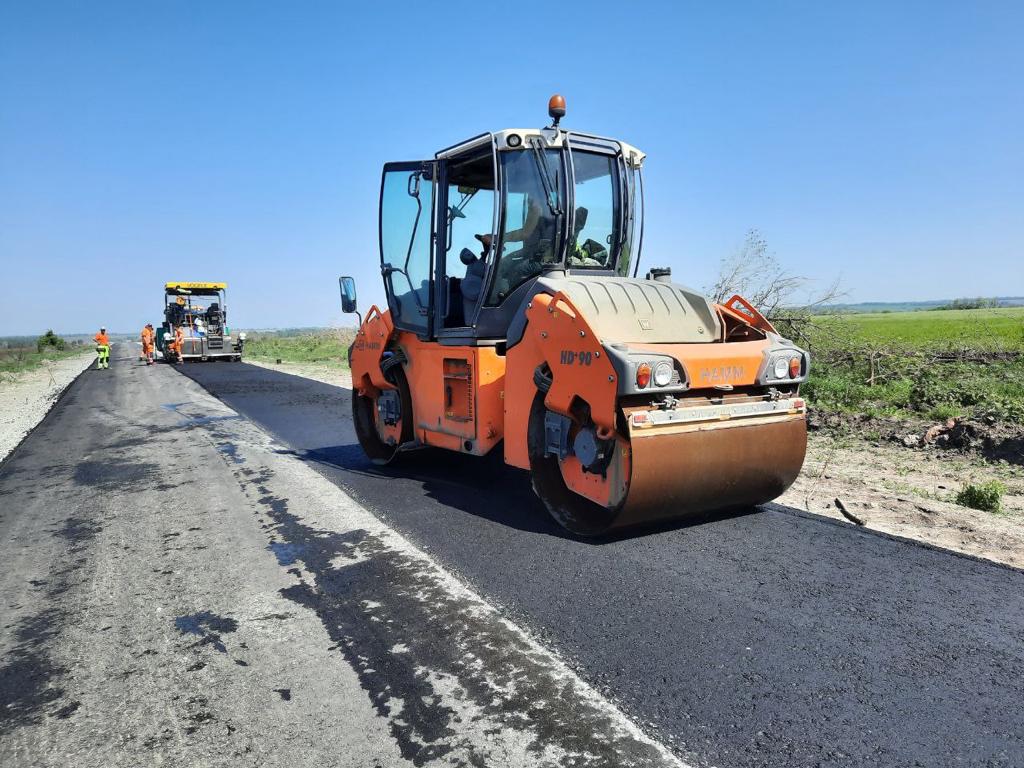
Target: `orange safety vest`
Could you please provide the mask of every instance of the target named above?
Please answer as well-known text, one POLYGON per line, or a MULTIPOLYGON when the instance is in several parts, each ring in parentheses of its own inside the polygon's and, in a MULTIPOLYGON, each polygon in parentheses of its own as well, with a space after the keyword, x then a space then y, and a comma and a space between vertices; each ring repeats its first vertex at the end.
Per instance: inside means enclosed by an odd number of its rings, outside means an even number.
POLYGON ((94 339, 97 345, 109 346, 109 338, 106 333, 100 332, 95 335, 94 339))

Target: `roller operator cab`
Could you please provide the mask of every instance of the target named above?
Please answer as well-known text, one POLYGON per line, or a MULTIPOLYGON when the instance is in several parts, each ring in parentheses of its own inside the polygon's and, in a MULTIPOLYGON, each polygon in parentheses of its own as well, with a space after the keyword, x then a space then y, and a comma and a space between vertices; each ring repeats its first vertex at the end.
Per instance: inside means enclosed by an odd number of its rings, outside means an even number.
MULTIPOLYGON (((637 279, 643 228, 642 152, 625 143, 560 128, 565 102, 556 95, 548 105, 553 124, 544 129, 512 129, 484 134, 437 153, 432 160, 385 164, 380 197, 380 250, 387 309, 369 308, 349 352, 353 381, 353 415, 360 444, 373 461, 385 464, 407 449, 427 445, 480 456, 498 448, 508 464, 529 470, 537 493, 558 523, 580 535, 598 535, 612 529, 762 503, 779 496, 799 474, 806 448, 806 410, 798 388, 808 375, 809 355, 781 336, 756 309, 738 295, 721 305, 672 280, 668 269, 654 269, 637 279)), ((343 311, 356 312, 355 281, 341 277, 343 311)))

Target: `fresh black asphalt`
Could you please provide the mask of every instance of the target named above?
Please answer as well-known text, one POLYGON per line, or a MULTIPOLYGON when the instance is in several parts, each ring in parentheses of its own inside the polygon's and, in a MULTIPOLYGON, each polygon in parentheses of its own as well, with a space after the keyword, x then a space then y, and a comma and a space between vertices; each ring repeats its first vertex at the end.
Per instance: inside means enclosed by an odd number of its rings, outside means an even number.
POLYGON ((324 477, 169 366, 145 367, 132 345, 114 345, 110 370, 87 370, 0 468, 0 767, 73 766, 287 766, 291 768, 398 768, 402 766, 665 768, 683 765, 622 718, 622 714, 516 626, 324 477))
POLYGON ((686 758, 701 766, 1024 766, 1024 573, 771 506, 736 516, 653 530, 595 544, 567 537, 549 521, 523 472, 505 467, 498 456, 481 459, 434 451, 413 452, 398 466, 377 469, 364 458, 353 435, 348 390, 245 364, 188 365, 181 370, 217 397, 263 427, 563 654, 581 675, 686 758))

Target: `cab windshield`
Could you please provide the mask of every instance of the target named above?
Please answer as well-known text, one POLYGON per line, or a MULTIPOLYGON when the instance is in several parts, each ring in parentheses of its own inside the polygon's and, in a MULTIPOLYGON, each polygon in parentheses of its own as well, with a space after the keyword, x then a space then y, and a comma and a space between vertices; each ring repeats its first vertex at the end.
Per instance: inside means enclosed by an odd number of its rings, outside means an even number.
POLYGON ((497 265, 494 279, 488 298, 488 304, 499 304, 519 285, 542 272, 545 267, 561 262, 562 218, 565 214, 565 176, 562 150, 529 148, 518 151, 501 153, 501 165, 504 182, 502 199, 504 222, 497 247, 497 265))
POLYGON ((165 301, 165 318, 170 325, 183 328, 189 335, 202 335, 207 333, 217 335, 225 331, 226 314, 223 294, 199 294, 195 293, 177 294, 167 293, 165 301))
POLYGON ((572 174, 565 169, 565 154, 562 150, 529 147, 522 150, 501 152, 500 160, 504 182, 502 192, 503 224, 497 246, 497 264, 487 303, 492 306, 500 303, 521 284, 557 264, 576 270, 595 269, 624 271, 628 266, 628 237, 624 237, 623 226, 631 228, 629 220, 622 216, 623 185, 617 156, 572 149, 572 174), (565 187, 570 174, 573 180, 570 196, 565 187))

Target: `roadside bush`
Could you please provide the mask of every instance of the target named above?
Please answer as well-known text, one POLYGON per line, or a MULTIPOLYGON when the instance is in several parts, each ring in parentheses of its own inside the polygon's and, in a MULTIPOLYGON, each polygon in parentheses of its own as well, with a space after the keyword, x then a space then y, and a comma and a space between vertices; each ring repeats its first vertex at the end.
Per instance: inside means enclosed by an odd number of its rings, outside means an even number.
POLYGON ((311 331, 281 332, 251 332, 245 347, 245 353, 251 357, 271 360, 278 359, 288 362, 326 363, 347 366, 347 351, 354 338, 354 330, 344 329, 320 329, 311 331))
POLYGON ((989 481, 984 483, 974 484, 965 484, 957 494, 955 500, 959 505, 978 510, 992 512, 1000 512, 1002 507, 1002 497, 1006 492, 1006 487, 998 481, 989 481))
POLYGON ((37 341, 37 350, 40 354, 48 349, 55 349, 58 351, 64 351, 66 347, 66 343, 64 339, 56 335, 52 329, 48 329, 46 333, 40 336, 37 341))
POLYGON ((976 309, 997 308, 1001 306, 1000 300, 993 298, 982 298, 980 297, 971 299, 965 298, 956 299, 949 303, 936 307, 935 310, 965 310, 976 309))
POLYGON ((909 405, 915 411, 926 412, 940 406, 975 406, 983 400, 984 394, 973 379, 977 378, 975 372, 958 365, 945 365, 947 366, 926 368, 919 373, 910 392, 909 405))
POLYGON ((935 406, 929 410, 927 414, 928 418, 937 421, 945 421, 951 418, 957 418, 963 415, 962 409, 952 404, 944 403, 935 406))
POLYGON ((807 400, 816 404, 834 409, 841 409, 857 405, 857 397, 852 391, 855 386, 847 377, 812 368, 812 374, 807 382, 802 386, 801 391, 807 400))
POLYGON ((831 366, 821 363, 815 368, 812 362, 812 372, 808 382, 801 387, 801 392, 815 407, 829 410, 868 413, 876 415, 891 414, 907 408, 913 382, 907 378, 896 378, 874 386, 865 383, 866 374, 858 369, 831 366))
POLYGON ((982 415, 998 422, 1010 422, 1018 424, 1024 424, 1024 401, 1007 397, 993 397, 982 415))

